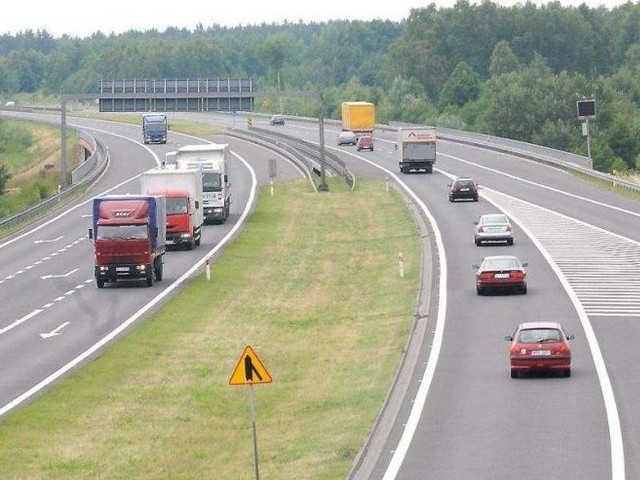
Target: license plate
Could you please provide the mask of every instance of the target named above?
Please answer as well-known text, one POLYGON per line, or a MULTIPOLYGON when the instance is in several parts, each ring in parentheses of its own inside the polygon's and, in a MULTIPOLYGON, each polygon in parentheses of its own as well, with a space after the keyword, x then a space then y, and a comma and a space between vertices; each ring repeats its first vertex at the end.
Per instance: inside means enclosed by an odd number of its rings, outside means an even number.
POLYGON ((509 274, 507 273, 498 273, 494 275, 495 278, 499 278, 500 279, 505 278, 509 278, 509 274))
POLYGON ((550 356, 551 354, 550 350, 535 350, 531 351, 531 356, 550 356))
POLYGON ((129 271, 129 267, 116 267, 116 271, 119 272, 127 272, 129 271))
POLYGON ((461 188, 460 191, 463 192, 468 192, 469 190, 469 188, 461 188))

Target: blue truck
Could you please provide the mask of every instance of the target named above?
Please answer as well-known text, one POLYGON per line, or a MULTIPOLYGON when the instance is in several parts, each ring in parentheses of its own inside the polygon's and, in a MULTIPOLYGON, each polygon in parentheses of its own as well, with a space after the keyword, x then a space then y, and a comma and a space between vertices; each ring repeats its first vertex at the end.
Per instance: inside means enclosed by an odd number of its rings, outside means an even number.
POLYGON ((93 215, 92 226, 89 230, 89 238, 94 242, 94 269, 97 287, 102 289, 107 282, 116 282, 122 280, 144 280, 149 287, 163 278, 163 256, 166 250, 166 197, 158 195, 107 195, 93 198, 93 215))
POLYGON ((157 143, 166 144, 167 139, 167 135, 169 128, 166 114, 147 114, 142 116, 142 131, 144 144, 157 143))

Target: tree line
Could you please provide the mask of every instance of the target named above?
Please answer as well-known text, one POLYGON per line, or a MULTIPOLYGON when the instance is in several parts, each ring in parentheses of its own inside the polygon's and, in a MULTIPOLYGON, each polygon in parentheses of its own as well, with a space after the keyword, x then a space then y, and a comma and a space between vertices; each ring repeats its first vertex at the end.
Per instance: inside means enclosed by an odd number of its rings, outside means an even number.
MULTIPOLYGON (((328 116, 338 119, 342 100, 364 100, 376 103, 379 122, 397 121, 416 122, 518 139, 586 155, 586 145, 577 116, 576 102, 584 96, 595 97, 597 118, 591 122, 591 148, 595 167, 603 171, 640 169, 640 4, 628 3, 615 8, 563 7, 558 1, 539 6, 532 3, 505 8, 486 0, 477 5, 461 0, 450 8, 438 8, 434 3, 412 11, 401 23, 383 20, 264 24, 234 27, 199 26, 193 30, 175 28, 108 34, 97 32, 85 39, 66 36, 55 38, 43 30, 0 36, 0 94, 41 92, 47 94, 96 92, 101 79, 119 79, 251 77, 259 90, 276 93, 282 89, 323 91, 328 116)), ((286 98, 283 114, 315 115, 317 106, 311 100, 286 98)), ((265 100, 256 105, 257 110, 278 111, 279 102, 265 100)))

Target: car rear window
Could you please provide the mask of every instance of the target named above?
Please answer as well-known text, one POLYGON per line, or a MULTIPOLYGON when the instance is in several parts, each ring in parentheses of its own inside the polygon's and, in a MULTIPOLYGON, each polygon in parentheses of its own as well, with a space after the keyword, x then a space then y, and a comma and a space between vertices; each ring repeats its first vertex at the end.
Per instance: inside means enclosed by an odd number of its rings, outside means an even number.
POLYGON ((542 329, 526 329, 520 331, 518 341, 521 343, 535 343, 554 342, 558 342, 561 340, 562 336, 558 329, 548 328, 542 329))
POLYGON ((500 214, 496 214, 494 215, 486 215, 482 216, 481 221, 480 223, 485 224, 502 224, 507 223, 507 220, 505 216, 500 214))
POLYGON ((518 260, 514 258, 497 258, 495 259, 486 259, 483 266, 487 269, 516 269, 521 267, 518 260))
POLYGON ((464 187, 473 187, 474 185, 473 181, 471 180, 459 180, 455 182, 457 186, 464 187))

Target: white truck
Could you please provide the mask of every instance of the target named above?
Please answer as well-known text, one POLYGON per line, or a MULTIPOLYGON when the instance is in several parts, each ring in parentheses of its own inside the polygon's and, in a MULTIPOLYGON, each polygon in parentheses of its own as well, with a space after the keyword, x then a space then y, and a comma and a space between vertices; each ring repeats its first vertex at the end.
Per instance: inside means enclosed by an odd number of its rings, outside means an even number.
POLYGON ((149 195, 161 195, 166 197, 166 245, 184 246, 190 250, 200 245, 204 220, 203 209, 203 176, 201 172, 193 170, 179 170, 172 166, 165 166, 143 172, 141 176, 141 193, 149 195))
POLYGON ((230 152, 228 144, 212 144, 188 145, 184 146, 173 152, 167 154, 167 163, 175 162, 179 170, 197 170, 202 172, 203 178, 203 207, 205 223, 224 223, 229 216, 231 201, 231 184, 229 180, 230 152))
POLYGON ((412 171, 421 171, 427 173, 432 173, 433 165, 436 161, 436 131, 434 127, 405 127, 398 129, 398 138, 397 149, 399 153, 399 167, 401 173, 408 173, 412 171))

